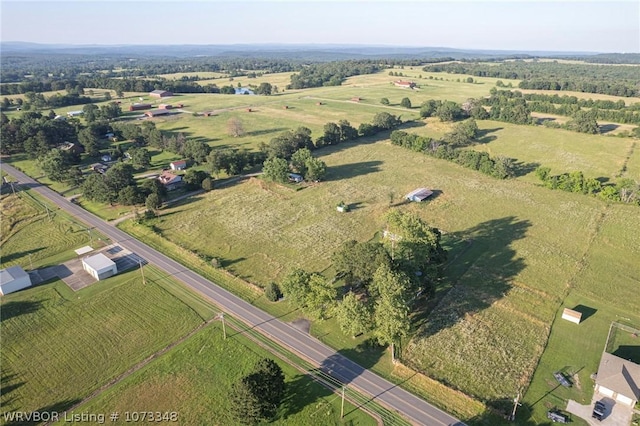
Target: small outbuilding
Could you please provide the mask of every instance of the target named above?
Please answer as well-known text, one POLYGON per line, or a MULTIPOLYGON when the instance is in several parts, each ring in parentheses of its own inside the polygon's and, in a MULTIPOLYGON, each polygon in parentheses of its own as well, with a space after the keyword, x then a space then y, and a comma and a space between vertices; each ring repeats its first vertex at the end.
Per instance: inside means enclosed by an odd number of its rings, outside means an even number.
POLYGON ((14 266, 0 270, 0 295, 4 295, 18 291, 31 286, 31 280, 29 274, 23 270, 20 266, 14 266))
POLYGON ((150 91, 149 96, 154 97, 161 98, 165 97, 169 97, 173 96, 173 93, 169 91, 163 90, 155 90, 151 92, 150 91))
POLYGON ((180 161, 175 161, 170 163, 170 166, 171 170, 177 171, 186 169, 187 165, 187 164, 186 160, 178 160, 180 161))
POLYGON ((144 113, 147 117, 151 118, 159 116, 171 114, 171 111, 166 109, 155 109, 153 110, 149 110, 144 113))
POLYGON ((86 257, 82 260, 83 269, 97 280, 102 280, 117 274, 117 268, 115 263, 105 255, 101 253, 92 256, 86 257))
POLYGON ((304 180, 303 176, 300 175, 295 173, 289 173, 288 176, 288 178, 290 182, 299 183, 303 181, 304 180))
POLYGON ((406 199, 411 201, 418 202, 422 202, 433 194, 433 191, 430 190, 426 188, 418 188, 405 196, 406 199))
POLYGON ((562 319, 572 322, 576 324, 580 324, 582 317, 582 313, 568 308, 564 308, 562 316, 562 319))

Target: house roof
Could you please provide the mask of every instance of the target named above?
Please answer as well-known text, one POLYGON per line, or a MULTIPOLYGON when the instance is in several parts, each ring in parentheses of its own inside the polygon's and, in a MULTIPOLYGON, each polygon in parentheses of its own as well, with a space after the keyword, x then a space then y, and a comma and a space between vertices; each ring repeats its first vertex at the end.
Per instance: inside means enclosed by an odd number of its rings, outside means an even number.
POLYGON ((8 268, 0 270, 0 284, 6 284, 15 280, 29 275, 19 266, 13 266, 8 268))
POLYGON ((174 161, 169 164, 171 164, 177 166, 185 166, 186 164, 186 160, 177 160, 179 161, 174 161))
POLYGON ((98 254, 84 258, 83 261, 86 265, 95 270, 98 271, 115 265, 115 263, 105 255, 99 252, 98 254))
POLYGON ((161 94, 170 93, 169 91, 158 89, 156 89, 149 93, 154 94, 161 94))
POLYGON ((173 183, 179 182, 183 179, 181 177, 170 172, 165 170, 160 174, 158 178, 162 184, 166 184, 165 185, 173 183))
POLYGON ((432 195, 433 193, 434 192, 426 188, 419 188, 415 190, 406 195, 405 198, 410 199, 415 197, 421 200, 425 199, 432 195))
POLYGON ((601 359, 597 374, 596 383, 601 386, 611 390, 617 393, 636 400, 640 400, 640 365, 616 356, 612 354, 604 352, 601 359))
POLYGON ((166 109, 153 109, 155 110, 150 110, 146 112, 145 111, 145 115, 152 116, 156 116, 170 114, 171 112, 170 110, 166 109))

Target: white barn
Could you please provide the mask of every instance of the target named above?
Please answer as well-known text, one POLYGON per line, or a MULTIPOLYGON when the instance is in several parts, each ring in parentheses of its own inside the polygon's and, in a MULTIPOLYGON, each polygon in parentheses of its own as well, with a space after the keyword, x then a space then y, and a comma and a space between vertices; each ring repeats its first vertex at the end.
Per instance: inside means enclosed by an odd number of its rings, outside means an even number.
POLYGON ((83 269, 86 271, 97 280, 102 280, 117 274, 117 268, 114 262, 102 253, 97 254, 92 256, 86 257, 82 260, 83 269))
POLYGON ((31 280, 27 272, 26 272, 19 266, 14 266, 0 270, 0 294, 4 295, 18 291, 31 286, 31 280))

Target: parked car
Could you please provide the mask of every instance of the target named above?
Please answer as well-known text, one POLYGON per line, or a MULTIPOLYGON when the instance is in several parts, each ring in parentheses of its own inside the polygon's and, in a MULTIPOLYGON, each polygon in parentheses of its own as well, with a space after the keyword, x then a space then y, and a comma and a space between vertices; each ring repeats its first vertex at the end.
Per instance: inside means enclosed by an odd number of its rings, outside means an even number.
POLYGON ((597 401, 594 406, 594 408, 592 414, 592 418, 594 418, 600 421, 603 419, 606 409, 606 408, 605 404, 601 401, 597 401))

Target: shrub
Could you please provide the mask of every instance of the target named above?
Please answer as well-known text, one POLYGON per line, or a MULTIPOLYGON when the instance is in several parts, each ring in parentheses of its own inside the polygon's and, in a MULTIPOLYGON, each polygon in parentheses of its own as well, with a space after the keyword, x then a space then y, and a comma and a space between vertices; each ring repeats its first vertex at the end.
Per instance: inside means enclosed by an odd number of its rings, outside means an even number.
POLYGON ((278 301, 282 296, 282 294, 277 284, 273 282, 270 282, 265 288, 264 293, 265 291, 265 296, 269 301, 274 302, 278 301))

